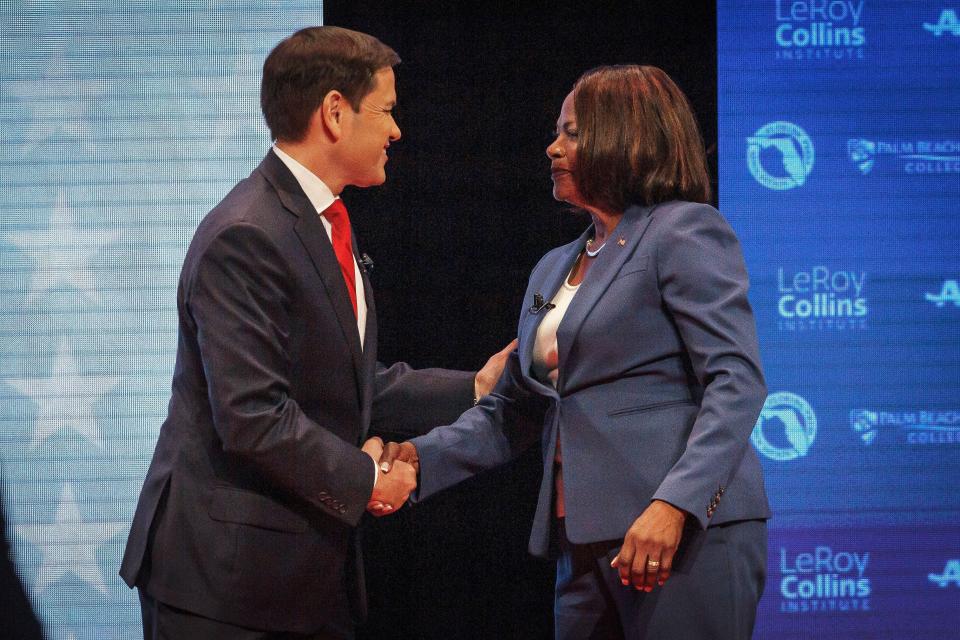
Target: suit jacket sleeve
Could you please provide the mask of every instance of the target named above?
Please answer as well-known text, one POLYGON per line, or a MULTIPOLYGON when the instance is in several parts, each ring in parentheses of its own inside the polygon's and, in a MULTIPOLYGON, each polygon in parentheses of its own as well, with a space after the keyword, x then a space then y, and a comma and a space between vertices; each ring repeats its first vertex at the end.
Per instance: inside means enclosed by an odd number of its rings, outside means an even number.
POLYGON ((196 327, 214 425, 225 452, 241 458, 264 482, 316 506, 322 511, 354 526, 363 514, 372 489, 375 476, 370 456, 308 418, 290 394, 291 357, 289 339, 292 277, 281 254, 262 229, 250 224, 234 224, 220 231, 203 251, 187 284, 185 301, 196 327), (336 494, 342 503, 333 509, 322 497, 336 494))
POLYGON ((436 426, 450 423, 473 405, 474 383, 475 373, 434 368, 414 369, 405 363, 397 363, 388 368, 378 362, 375 380, 376 389, 371 418, 371 433, 393 440, 404 439, 426 433, 436 426))
POLYGON ((503 374, 493 391, 451 425, 439 427, 425 435, 410 440, 417 448, 420 461, 419 487, 412 498, 420 500, 469 478, 480 472, 506 463, 518 456, 539 438, 542 424, 542 413, 535 405, 537 398, 522 387, 518 353, 515 349, 509 356, 503 374))
POLYGON ((711 207, 692 205, 678 208, 667 219, 657 249, 658 278, 663 299, 676 324, 689 356, 693 371, 704 391, 701 405, 684 452, 665 477, 654 496, 694 515, 704 529, 709 524, 708 504, 719 499, 740 463, 766 395, 752 311, 747 297, 748 279, 739 243, 733 231, 721 216, 711 207))
POLYGON ((10 554, 10 549, 6 535, 6 525, 2 499, 4 486, 0 481, 0 610, 4 613, 3 622, 4 631, 11 638, 16 638, 24 640, 41 640, 44 636, 41 626, 37 619, 18 575, 10 554))

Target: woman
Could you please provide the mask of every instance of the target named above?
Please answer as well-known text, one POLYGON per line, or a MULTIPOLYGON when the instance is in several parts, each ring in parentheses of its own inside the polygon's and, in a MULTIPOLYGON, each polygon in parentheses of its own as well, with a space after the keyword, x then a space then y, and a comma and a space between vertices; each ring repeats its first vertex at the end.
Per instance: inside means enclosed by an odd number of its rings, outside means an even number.
POLYGON ((702 141, 686 98, 663 71, 646 65, 595 68, 582 76, 562 104, 555 140, 548 146, 554 197, 588 212, 593 222, 576 241, 547 253, 532 272, 520 318, 518 344, 495 391, 452 425, 388 449, 386 456, 420 461, 420 500, 481 470, 506 462, 539 437, 546 463, 529 548, 535 555, 558 553, 555 613, 556 638, 750 638, 765 575, 767 501, 759 461, 747 441, 766 396, 742 255, 733 230, 707 202, 710 194, 702 141))

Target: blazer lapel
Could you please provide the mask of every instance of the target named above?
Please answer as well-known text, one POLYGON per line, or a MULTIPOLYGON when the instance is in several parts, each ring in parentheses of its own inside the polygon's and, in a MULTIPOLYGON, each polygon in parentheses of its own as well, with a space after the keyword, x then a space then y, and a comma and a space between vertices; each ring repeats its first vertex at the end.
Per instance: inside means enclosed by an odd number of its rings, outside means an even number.
POLYGON ((565 380, 564 371, 569 368, 568 360, 572 344, 584 321, 598 302, 626 261, 633 253, 650 222, 653 208, 632 206, 626 212, 614 231, 608 238, 606 244, 591 266, 590 270, 570 304, 557 330, 558 358, 560 365, 560 376, 558 380, 558 390, 562 390, 565 380))
POLYGON ((294 177, 280 159, 271 150, 258 168, 276 189, 282 205, 298 217, 294 227, 295 231, 308 254, 326 290, 345 340, 349 344, 359 396, 363 395, 362 372, 363 368, 362 353, 356 319, 340 267, 331 243, 315 209, 302 190, 294 177))
MULTIPOLYGON (((375 391, 375 383, 377 348, 377 316, 372 285, 366 267, 360 262, 360 272, 367 310, 362 357, 362 378, 364 382, 361 386, 361 396, 362 406, 368 415, 375 391)), ((363 432, 361 442, 366 440, 370 419, 366 418, 362 426, 363 432)), ((353 249, 355 258, 359 253, 355 236, 353 242, 353 249)))
MULTIPOLYGON (((552 266, 546 266, 546 275, 533 291, 542 295, 545 302, 549 302, 555 296, 563 281, 568 275, 577 257, 582 250, 591 232, 592 225, 586 229, 577 240, 571 243, 559 254, 552 266)), ((538 385, 551 394, 555 394, 555 390, 549 385, 545 385, 531 375, 533 352, 537 329, 549 310, 545 309, 537 313, 530 312, 531 306, 523 308, 519 340, 519 354, 522 374, 533 384, 538 385)), ((523 301, 532 304, 532 300, 523 301)))

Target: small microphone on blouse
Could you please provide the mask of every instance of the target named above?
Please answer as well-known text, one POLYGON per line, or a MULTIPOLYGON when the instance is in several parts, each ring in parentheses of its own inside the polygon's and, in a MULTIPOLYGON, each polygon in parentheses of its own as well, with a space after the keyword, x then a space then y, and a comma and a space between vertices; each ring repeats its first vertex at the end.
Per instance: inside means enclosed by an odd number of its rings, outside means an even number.
POLYGON ((374 271, 374 262, 366 252, 361 254, 359 261, 365 271, 370 272, 374 271))
POLYGON ((532 314, 537 314, 544 309, 548 311, 555 308, 555 304, 545 301, 541 293, 534 293, 533 304, 528 311, 532 314))

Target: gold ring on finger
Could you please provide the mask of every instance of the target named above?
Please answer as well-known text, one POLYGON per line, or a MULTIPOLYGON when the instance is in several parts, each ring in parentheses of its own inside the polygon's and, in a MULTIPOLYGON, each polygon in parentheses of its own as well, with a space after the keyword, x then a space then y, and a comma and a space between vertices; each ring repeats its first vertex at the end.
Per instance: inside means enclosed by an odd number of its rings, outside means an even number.
POLYGON ((660 562, 659 561, 651 560, 647 560, 647 565, 651 567, 656 568, 660 566, 660 562))

